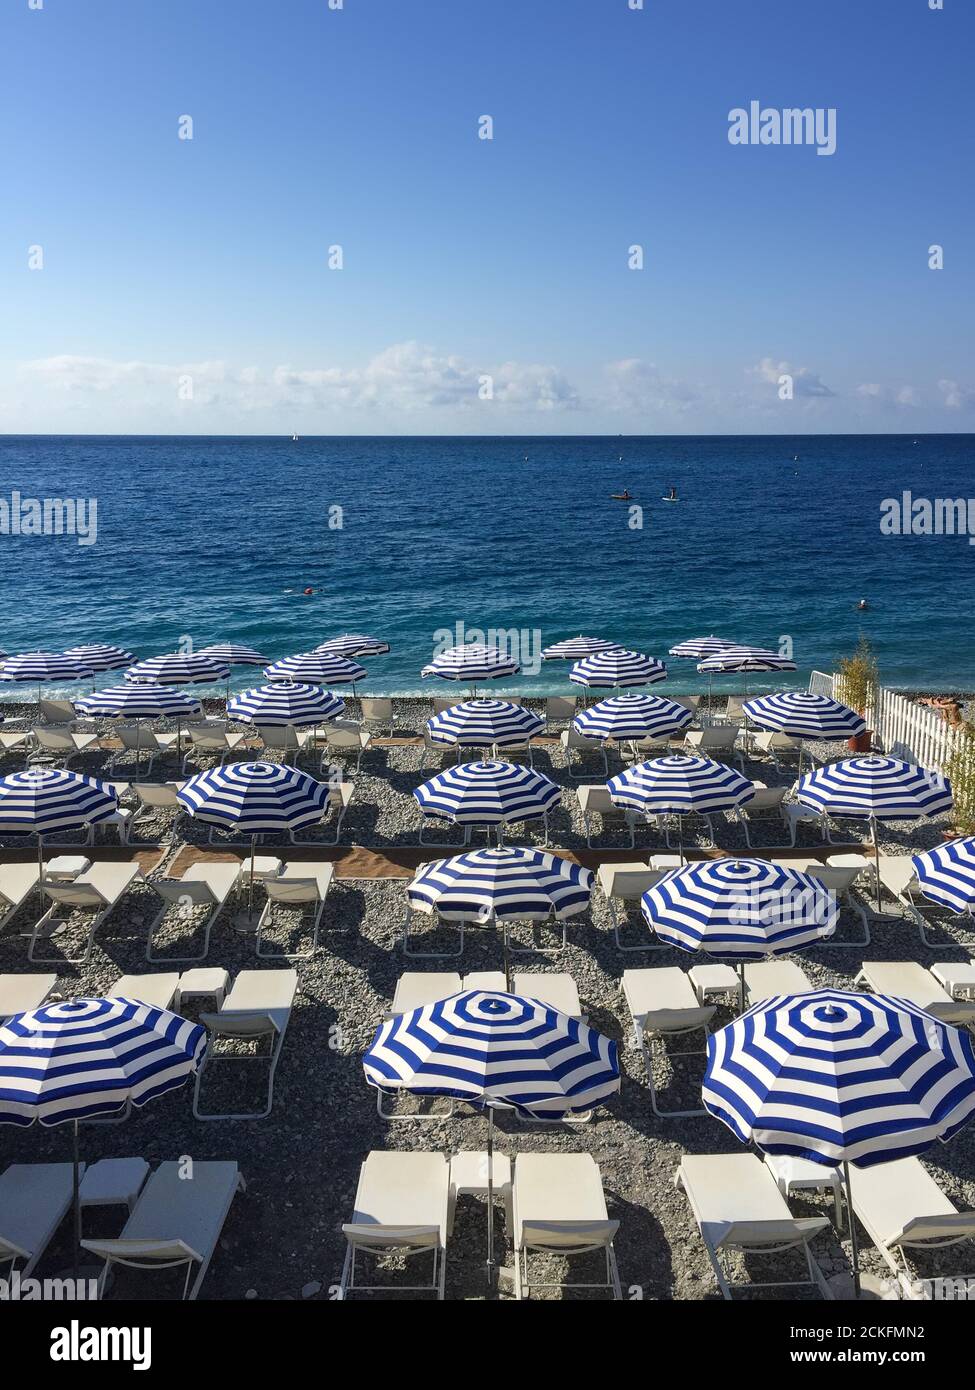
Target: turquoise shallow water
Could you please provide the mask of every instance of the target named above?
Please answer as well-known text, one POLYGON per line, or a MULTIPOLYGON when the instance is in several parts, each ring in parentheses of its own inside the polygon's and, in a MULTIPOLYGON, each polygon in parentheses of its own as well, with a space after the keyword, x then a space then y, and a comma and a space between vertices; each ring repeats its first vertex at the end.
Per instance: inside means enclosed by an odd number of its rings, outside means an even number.
MULTIPOLYGON (((773 648, 789 638, 799 670, 789 677, 751 676, 752 691, 806 684, 810 669, 830 669, 863 630, 875 643, 885 684, 975 690, 972 608, 975 549, 964 536, 883 536, 879 504, 909 489, 916 498, 975 494, 975 436, 689 438, 311 438, 0 437, 0 496, 97 498, 97 544, 81 547, 74 536, 0 536, 0 645, 8 652, 107 640, 145 655, 222 640, 249 643, 277 659, 346 631, 364 631, 390 641, 391 654, 366 661, 369 690, 402 694, 430 688, 418 676, 442 629, 525 630, 528 661, 543 643, 580 633, 605 636, 661 658, 679 640, 711 633, 773 648), (632 528, 628 506, 609 497, 626 487, 644 509, 642 529, 632 528), (673 483, 683 500, 674 507, 660 501, 673 483)), ((540 674, 504 683, 511 690, 567 690, 567 666, 547 664, 540 674)), ((671 678, 657 694, 706 688, 690 663, 671 662, 671 678)), ((233 685, 255 684, 256 670, 237 669, 233 685)))

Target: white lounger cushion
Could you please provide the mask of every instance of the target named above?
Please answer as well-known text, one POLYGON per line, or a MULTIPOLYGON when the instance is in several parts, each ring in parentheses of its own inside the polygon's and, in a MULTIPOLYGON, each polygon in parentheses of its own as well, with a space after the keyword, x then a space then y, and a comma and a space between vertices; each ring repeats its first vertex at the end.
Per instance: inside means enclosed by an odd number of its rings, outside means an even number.
POLYGON ((32 863, 14 863, 0 866, 0 909, 19 907, 38 884, 38 873, 36 865, 32 863))
POLYGON ((775 960, 745 965, 744 973, 747 1001, 752 1002, 779 995, 796 994, 812 991, 813 986, 801 968, 792 961, 775 960))
POLYGON ((53 974, 28 973, 30 974, 0 974, 0 1022, 16 1014, 30 1012, 39 1007, 53 990, 57 982, 57 976, 53 974))
POLYGON ((298 983, 297 972, 293 969, 244 970, 239 973, 219 1012, 211 1017, 216 1019, 218 1028, 228 1025, 232 1027, 244 1022, 246 1016, 262 1016, 270 1018, 279 1033, 284 1031, 287 1026, 298 983))
POLYGON ((72 1203, 73 1193, 73 1171, 71 1163, 12 1164, 0 1177, 0 1259, 9 1259, 13 1254, 25 1259, 28 1272, 43 1252, 72 1203))
POLYGON ((461 991, 461 978, 458 973, 446 971, 409 971, 402 974, 398 979, 390 1012, 394 1015, 409 1012, 424 1005, 437 1002, 461 991))
POLYGON ((627 970, 623 971, 622 988, 631 1016, 649 1030, 662 1032, 691 1029, 705 1026, 715 1012, 714 1006, 701 1006, 689 976, 676 966, 627 970))
POLYGON ((599 1168, 589 1153, 565 1154, 520 1153, 515 1160, 512 1193, 514 1225, 513 1244, 520 1249, 527 1242, 558 1248, 567 1248, 609 1243, 618 1228, 618 1221, 609 1221, 599 1168))
POLYGON ((661 876, 661 872, 641 863, 628 862, 617 864, 607 864, 600 866, 597 872, 597 878, 601 888, 607 898, 616 897, 632 901, 639 900, 645 891, 654 885, 661 876))
POLYGON ((959 1213, 937 1182, 915 1156, 873 1166, 865 1170, 851 1165, 850 1178, 854 1210, 873 1238, 886 1247, 923 1240, 948 1240, 966 1235, 975 1235, 975 1212, 959 1213))
POLYGON ((238 1165, 231 1161, 193 1161, 192 1177, 181 1176, 182 1163, 163 1162, 149 1178, 118 1239, 83 1241, 82 1246, 94 1254, 113 1258, 165 1263, 174 1259, 190 1258, 205 1262, 216 1246, 228 1211, 239 1184, 238 1165))
POLYGON ((449 1198, 449 1162, 443 1154, 431 1152, 372 1151, 361 1167, 352 1221, 342 1227, 345 1234, 359 1244, 368 1243, 383 1247, 399 1245, 415 1246, 426 1245, 444 1247, 446 1242, 449 1198))
POLYGON ((515 973, 512 977, 512 991, 515 995, 539 1001, 572 1018, 580 1018, 581 1006, 577 984, 570 974, 562 973, 539 973, 515 973))
POLYGON ((128 998, 160 1009, 171 1009, 179 987, 180 976, 179 972, 154 974, 122 975, 109 990, 107 998, 128 998))
POLYGON ((704 1240, 714 1251, 724 1244, 744 1248, 808 1239, 829 1225, 828 1217, 795 1220, 769 1169, 755 1154, 684 1155, 678 1173, 704 1240))
POLYGON ((334 876, 334 863, 321 861, 288 861, 279 876, 264 880, 268 896, 279 902, 324 901, 334 876))
POLYGON ((975 1002, 954 999, 929 971, 916 962, 884 962, 864 962, 856 981, 863 980, 873 992, 904 998, 947 1022, 975 1022, 975 1002))

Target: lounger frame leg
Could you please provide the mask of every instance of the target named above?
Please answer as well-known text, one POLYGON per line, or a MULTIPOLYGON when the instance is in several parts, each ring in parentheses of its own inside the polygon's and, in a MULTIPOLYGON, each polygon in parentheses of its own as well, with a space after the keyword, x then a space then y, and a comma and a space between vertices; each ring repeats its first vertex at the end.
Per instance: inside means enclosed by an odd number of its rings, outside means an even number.
MULTIPOLYGON (((653 1077, 653 1059, 651 1049, 652 1045, 657 1042, 663 1043, 666 1038, 679 1036, 683 1033, 703 1032, 706 1041, 708 1034, 707 1028, 699 1025, 692 1029, 676 1030, 672 1033, 647 1035, 639 1020, 634 1019, 633 1045, 642 1052, 647 1073, 652 1112, 659 1118, 678 1118, 704 1115, 708 1113, 704 1107, 679 1110, 664 1110, 659 1107, 657 1100, 657 1091, 653 1077)), ((706 1052, 706 1049, 691 1049, 685 1052, 666 1052, 669 1057, 705 1056, 706 1052)))
POLYGON ((161 955, 153 951, 153 938, 168 914, 172 903, 166 903, 153 919, 149 926, 146 950, 146 960, 155 963, 183 963, 204 960, 208 955, 212 928, 224 904, 222 902, 215 905, 203 927, 203 947, 199 953, 188 955, 161 955))
MULTIPOLYGON (((392 1251, 357 1245, 354 1241, 348 1241, 345 1259, 339 1287, 339 1299, 344 1302, 353 1292, 374 1292, 399 1293, 404 1292, 435 1293, 437 1301, 443 1301, 445 1296, 446 1251, 437 1246, 432 1247, 433 1262, 431 1283, 414 1286, 378 1284, 374 1285, 358 1284, 355 1278, 355 1262, 357 1251, 378 1258, 392 1251)), ((404 1253, 408 1256, 427 1253, 427 1249, 415 1250, 396 1248, 394 1253, 404 1253)))
MULTIPOLYGON (((257 1054, 249 1056, 238 1053, 221 1053, 215 1050, 214 1039, 211 1038, 195 1078, 192 1109, 195 1118, 202 1121, 231 1120, 254 1120, 266 1118, 272 1111, 274 1076, 284 1043, 285 1031, 274 1029, 272 1048, 268 1057, 257 1054), (267 1087, 267 1102, 263 1111, 219 1114, 202 1113, 199 1102, 202 1079, 208 1066, 221 1061, 240 1063, 256 1062, 269 1064, 267 1087)), ((272 1034, 263 1033, 254 1035, 248 1040, 255 1041, 272 1034)))
POLYGON ((88 934, 82 954, 76 956, 62 955, 37 955, 37 944, 43 928, 50 922, 62 922, 66 924, 68 919, 55 917, 56 905, 52 903, 50 907, 35 924, 32 930, 28 950, 28 961, 33 963, 72 964, 85 964, 89 959, 97 931, 109 914, 111 907, 107 907, 95 915, 88 928, 88 934))

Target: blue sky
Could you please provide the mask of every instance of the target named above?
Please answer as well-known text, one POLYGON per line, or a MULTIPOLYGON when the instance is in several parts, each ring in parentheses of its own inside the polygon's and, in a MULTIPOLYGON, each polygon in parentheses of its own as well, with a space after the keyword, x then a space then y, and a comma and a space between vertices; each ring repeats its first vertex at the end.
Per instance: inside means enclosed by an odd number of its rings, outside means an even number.
POLYGON ((965 0, 856 0, 648 0, 636 11, 625 0, 383 0, 197 0, 4 0, 0 12, 0 188, 0 432, 612 433, 972 430, 975 411, 971 54, 975 45, 975 8, 965 0), (826 158, 810 146, 730 145, 728 112, 755 99, 765 107, 836 108, 836 152, 826 158), (928 246, 944 246, 944 270, 928 269, 928 246), (644 270, 627 269, 628 247, 643 246, 644 270), (494 140, 477 139, 480 116, 493 117, 494 140), (328 247, 342 246, 343 269, 328 269, 328 247), (182 115, 193 117, 193 140, 177 138, 182 115), (28 268, 29 247, 42 247, 43 269, 28 268), (793 378, 793 399, 778 399, 783 374, 793 378))

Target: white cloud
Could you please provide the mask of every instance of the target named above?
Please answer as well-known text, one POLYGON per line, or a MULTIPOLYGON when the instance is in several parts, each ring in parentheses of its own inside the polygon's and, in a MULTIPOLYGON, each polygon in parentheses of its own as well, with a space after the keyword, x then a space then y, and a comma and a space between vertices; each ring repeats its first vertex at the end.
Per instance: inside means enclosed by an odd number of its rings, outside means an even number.
POLYGON ((863 400, 894 409, 919 407, 922 402, 914 386, 904 385, 897 387, 887 386, 876 383, 862 383, 856 387, 854 395, 863 400))
POLYGON ((700 399, 700 391, 696 388, 664 375, 655 365, 637 358, 628 358, 609 363, 604 370, 608 385, 605 403, 609 409, 626 412, 641 412, 651 410, 683 412, 700 399))
POLYGON ((825 384, 819 374, 806 367, 793 367, 786 361, 775 362, 773 358, 766 356, 754 366, 746 369, 749 375, 755 376, 761 383, 778 387, 782 376, 792 376, 794 398, 826 398, 835 396, 834 391, 825 384))
POLYGON ((951 409, 970 409, 975 407, 975 388, 962 386, 957 381, 944 379, 938 381, 938 386, 943 395, 945 407, 951 409))

